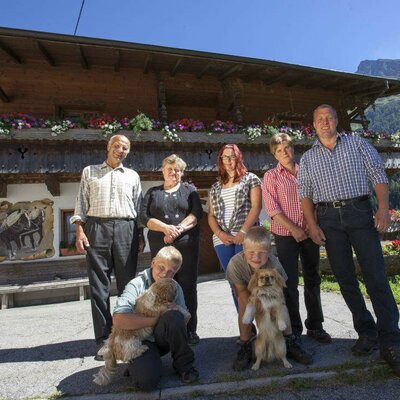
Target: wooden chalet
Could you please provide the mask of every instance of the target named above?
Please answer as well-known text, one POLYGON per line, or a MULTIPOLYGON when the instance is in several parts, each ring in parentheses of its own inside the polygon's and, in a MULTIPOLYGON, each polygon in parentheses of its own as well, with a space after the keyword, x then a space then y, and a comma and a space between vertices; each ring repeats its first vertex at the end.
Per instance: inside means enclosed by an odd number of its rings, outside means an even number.
MULTIPOLYGON (((104 114, 118 118, 135 116, 139 110, 150 117, 166 122, 184 118, 192 118, 209 124, 215 120, 230 120, 243 125, 273 121, 295 127, 312 123, 312 110, 319 104, 328 103, 337 109, 341 129, 350 129, 351 122, 368 126, 363 112, 379 98, 400 93, 400 80, 354 74, 265 60, 109 40, 0 28, 0 114, 21 112, 37 117, 69 119, 86 122, 93 116, 104 114)), ((107 139, 99 130, 73 129, 54 138, 47 129, 27 129, 13 132, 11 137, 0 136, 0 203, 5 201, 11 203, 49 199, 53 202, 54 222, 54 251, 49 253, 46 261, 56 272, 59 259, 59 242, 70 238, 73 233, 66 222, 73 209, 82 169, 87 165, 104 162, 107 139)), ((163 157, 176 152, 189 164, 185 175, 199 188, 202 198, 207 199, 207 191, 216 178, 216 154, 222 143, 236 142, 244 153, 248 169, 261 175, 274 164, 274 159, 269 155, 266 137, 251 142, 239 134, 180 133, 181 142, 166 142, 159 132, 143 132, 138 135, 123 131, 132 141, 132 150, 125 164, 139 172, 145 191, 161 179, 160 167, 163 157)), ((203 234, 201 271, 206 272, 218 269, 213 253, 206 218, 202 223, 203 234)), ((13 270, 21 276, 25 273, 22 264, 35 265, 32 261, 10 260, 4 252, 0 269, 7 270, 6 283, 12 282, 13 270)), ((400 167, 398 150, 384 144, 380 149, 388 170, 395 171, 400 167)), ((296 145, 298 156, 308 147, 309 142, 296 145)))

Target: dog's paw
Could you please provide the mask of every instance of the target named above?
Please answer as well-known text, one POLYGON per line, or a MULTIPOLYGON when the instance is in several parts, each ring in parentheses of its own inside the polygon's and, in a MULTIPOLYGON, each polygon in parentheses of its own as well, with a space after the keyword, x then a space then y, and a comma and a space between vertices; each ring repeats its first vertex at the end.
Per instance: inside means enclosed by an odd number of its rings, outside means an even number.
POLYGON ((289 369, 292 368, 292 364, 286 359, 283 359, 283 363, 285 368, 289 369))
POLYGON ((251 324, 254 318, 255 312, 256 311, 255 306, 251 304, 247 304, 244 315, 243 314, 242 321, 243 323, 248 325, 251 324))
POLYGON ((111 380, 109 376, 108 377, 106 373, 105 375, 101 369, 98 373, 93 375, 93 382, 98 385, 100 386, 104 386, 110 383, 111 380))
POLYGON ((258 362, 256 361, 253 365, 251 369, 255 371, 259 370, 260 366, 260 362, 258 362))
POLYGON ((287 325, 285 321, 278 321, 278 327, 281 332, 285 331, 287 329, 287 325))

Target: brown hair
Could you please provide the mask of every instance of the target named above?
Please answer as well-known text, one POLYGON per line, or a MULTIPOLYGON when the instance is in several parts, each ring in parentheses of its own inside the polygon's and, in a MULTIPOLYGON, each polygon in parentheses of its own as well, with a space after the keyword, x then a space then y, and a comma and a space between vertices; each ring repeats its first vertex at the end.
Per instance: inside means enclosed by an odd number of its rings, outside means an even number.
POLYGON ((333 114, 335 119, 337 120, 337 113, 335 109, 330 105, 326 104, 320 104, 313 112, 313 120, 315 120, 315 113, 320 109, 322 109, 327 108, 331 110, 333 114))
POLYGON ((235 172, 234 181, 240 180, 244 176, 246 175, 248 171, 243 162, 243 156, 241 152, 236 144, 225 144, 219 151, 217 156, 218 168, 218 174, 219 178, 223 184, 227 183, 229 180, 229 176, 224 167, 221 157, 225 149, 232 149, 236 158, 236 167, 235 172))

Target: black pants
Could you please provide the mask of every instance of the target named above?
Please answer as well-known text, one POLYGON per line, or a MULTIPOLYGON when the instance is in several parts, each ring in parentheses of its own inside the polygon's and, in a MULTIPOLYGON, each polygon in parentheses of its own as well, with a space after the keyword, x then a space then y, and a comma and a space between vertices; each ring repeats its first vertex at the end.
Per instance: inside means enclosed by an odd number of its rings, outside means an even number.
POLYGON ((162 374, 162 364, 161 357, 171 351, 173 362, 173 367, 177 373, 187 372, 193 366, 194 360, 194 354, 187 342, 187 336, 186 327, 183 315, 178 311, 172 310, 162 314, 154 328, 154 332, 155 342, 145 341, 149 348, 143 355, 131 361, 128 366, 131 378, 135 386, 139 389, 147 391, 154 390, 157 386, 162 374))
POLYGON ((318 329, 322 328, 323 316, 320 295, 320 286, 321 280, 319 270, 319 247, 310 238, 299 243, 291 236, 286 236, 274 235, 278 258, 288 276, 287 287, 284 291, 286 302, 290 316, 293 333, 299 337, 302 333, 303 327, 299 307, 299 293, 298 289, 299 273, 299 269, 298 260, 300 255, 304 280, 304 297, 307 313, 307 317, 305 321, 305 325, 307 329, 318 329))
POLYGON ((90 286, 92 315, 95 337, 97 344, 101 344, 110 334, 112 325, 112 318, 110 308, 111 276, 111 272, 114 271, 117 285, 118 295, 121 295, 127 283, 135 277, 137 267, 138 245, 138 236, 136 224, 135 220, 111 219, 107 219, 88 217, 84 230, 90 244, 88 248, 86 257, 88 274, 90 286))
MULTIPOLYGON (((197 298, 197 284, 198 270, 199 248, 199 236, 193 236, 186 239, 176 241, 171 244, 173 246, 181 252, 183 261, 180 269, 176 274, 174 278, 180 285, 183 291, 185 303, 191 315, 188 325, 188 331, 196 332, 197 328, 197 309, 198 305, 197 298)), ((166 246, 163 240, 158 240, 152 237, 149 241, 151 251, 151 255, 153 258, 162 247, 166 246)))

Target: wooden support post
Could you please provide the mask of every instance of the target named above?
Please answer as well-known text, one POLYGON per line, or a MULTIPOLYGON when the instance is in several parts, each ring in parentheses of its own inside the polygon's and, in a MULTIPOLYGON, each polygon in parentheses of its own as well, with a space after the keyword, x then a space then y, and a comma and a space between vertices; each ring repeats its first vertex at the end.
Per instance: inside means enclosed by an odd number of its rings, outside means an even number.
POLYGON ((0 198, 6 198, 7 196, 7 182, 3 181, 0 181, 0 198))
POLYGON ((46 173, 45 182, 46 186, 50 193, 54 196, 60 196, 60 184, 55 174, 46 173))

